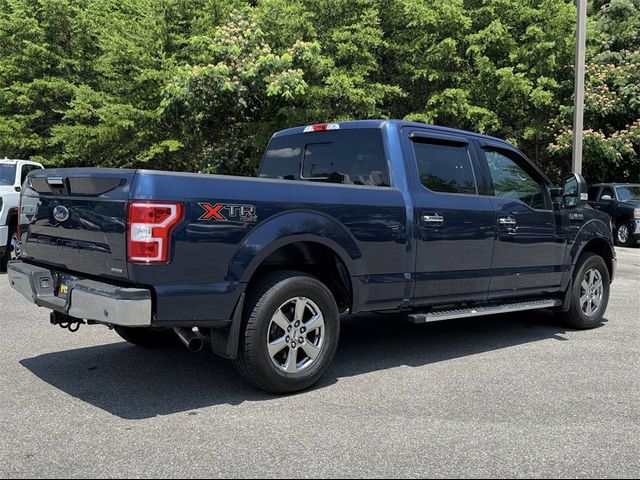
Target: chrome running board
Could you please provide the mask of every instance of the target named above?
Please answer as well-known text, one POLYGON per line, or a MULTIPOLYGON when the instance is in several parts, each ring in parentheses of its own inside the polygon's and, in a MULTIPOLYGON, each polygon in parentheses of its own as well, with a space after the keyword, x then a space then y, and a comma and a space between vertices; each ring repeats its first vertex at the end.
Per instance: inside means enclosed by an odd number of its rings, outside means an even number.
POLYGON ((418 324, 463 318, 467 318, 490 315, 532 310, 557 307, 562 305, 562 301, 557 299, 540 300, 489 306, 481 306, 472 308, 441 311, 425 313, 417 313, 408 315, 408 320, 412 323, 418 324))

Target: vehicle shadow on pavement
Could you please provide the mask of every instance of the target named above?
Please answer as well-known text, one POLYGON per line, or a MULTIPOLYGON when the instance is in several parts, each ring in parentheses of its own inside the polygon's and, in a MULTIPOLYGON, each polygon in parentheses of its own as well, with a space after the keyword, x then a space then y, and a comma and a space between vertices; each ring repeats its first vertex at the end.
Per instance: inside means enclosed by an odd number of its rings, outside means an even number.
MULTIPOLYGON (((208 352, 195 355, 180 346, 163 350, 146 350, 122 342, 112 344, 46 354, 23 360, 21 364, 42 380, 72 396, 124 419, 140 419, 191 411, 220 404, 238 405, 246 401, 261 401, 275 398, 251 387, 238 376, 230 363, 208 352)), ((401 366, 421 367, 457 358, 549 339, 564 340, 565 329, 557 323, 549 312, 537 311, 520 314, 503 315, 478 319, 463 319, 423 325, 412 325, 389 315, 362 315, 345 320, 342 326, 341 343, 335 360, 328 373, 314 389, 320 389, 336 383, 338 379, 401 366)))

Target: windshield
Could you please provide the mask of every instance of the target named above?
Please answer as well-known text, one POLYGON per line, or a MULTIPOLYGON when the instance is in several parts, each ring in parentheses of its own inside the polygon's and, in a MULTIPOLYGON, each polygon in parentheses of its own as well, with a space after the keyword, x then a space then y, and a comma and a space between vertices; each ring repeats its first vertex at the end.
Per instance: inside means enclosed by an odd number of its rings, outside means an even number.
POLYGON ((11 164, 0 164, 0 186, 10 186, 14 185, 16 169, 16 166, 11 164))
POLYGON ((622 186, 617 188, 617 190, 620 201, 636 201, 636 200, 640 201, 640 185, 632 185, 630 186, 622 186))

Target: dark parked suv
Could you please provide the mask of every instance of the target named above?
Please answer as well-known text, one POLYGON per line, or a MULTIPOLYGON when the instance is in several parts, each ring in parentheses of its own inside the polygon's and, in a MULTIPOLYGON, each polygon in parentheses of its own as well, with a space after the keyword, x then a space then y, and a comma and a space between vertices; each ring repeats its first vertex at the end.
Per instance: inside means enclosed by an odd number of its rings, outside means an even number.
POLYGON ((615 238, 616 242, 619 246, 630 247, 635 245, 640 239, 640 184, 627 184, 610 183, 606 184, 597 184, 592 186, 589 190, 589 202, 592 207, 607 213, 612 217, 613 224, 615 231, 615 238))

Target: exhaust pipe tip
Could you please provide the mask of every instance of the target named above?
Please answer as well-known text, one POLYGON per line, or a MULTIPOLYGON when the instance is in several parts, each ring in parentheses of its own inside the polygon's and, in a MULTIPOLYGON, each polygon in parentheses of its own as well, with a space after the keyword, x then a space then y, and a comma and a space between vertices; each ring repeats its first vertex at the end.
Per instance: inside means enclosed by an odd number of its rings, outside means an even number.
POLYGON ((188 349, 192 352, 196 353, 202 351, 204 347, 204 343, 202 339, 198 338, 196 338, 191 340, 187 346, 188 349))
POLYGON ((204 343, 201 338, 195 338, 189 342, 189 346, 187 348, 193 352, 195 353, 200 352, 201 352, 204 347, 204 343))
POLYGON ((204 340, 201 336, 196 333, 191 329, 182 327, 175 327, 174 331, 183 344, 192 352, 196 353, 201 351, 204 347, 204 340))

